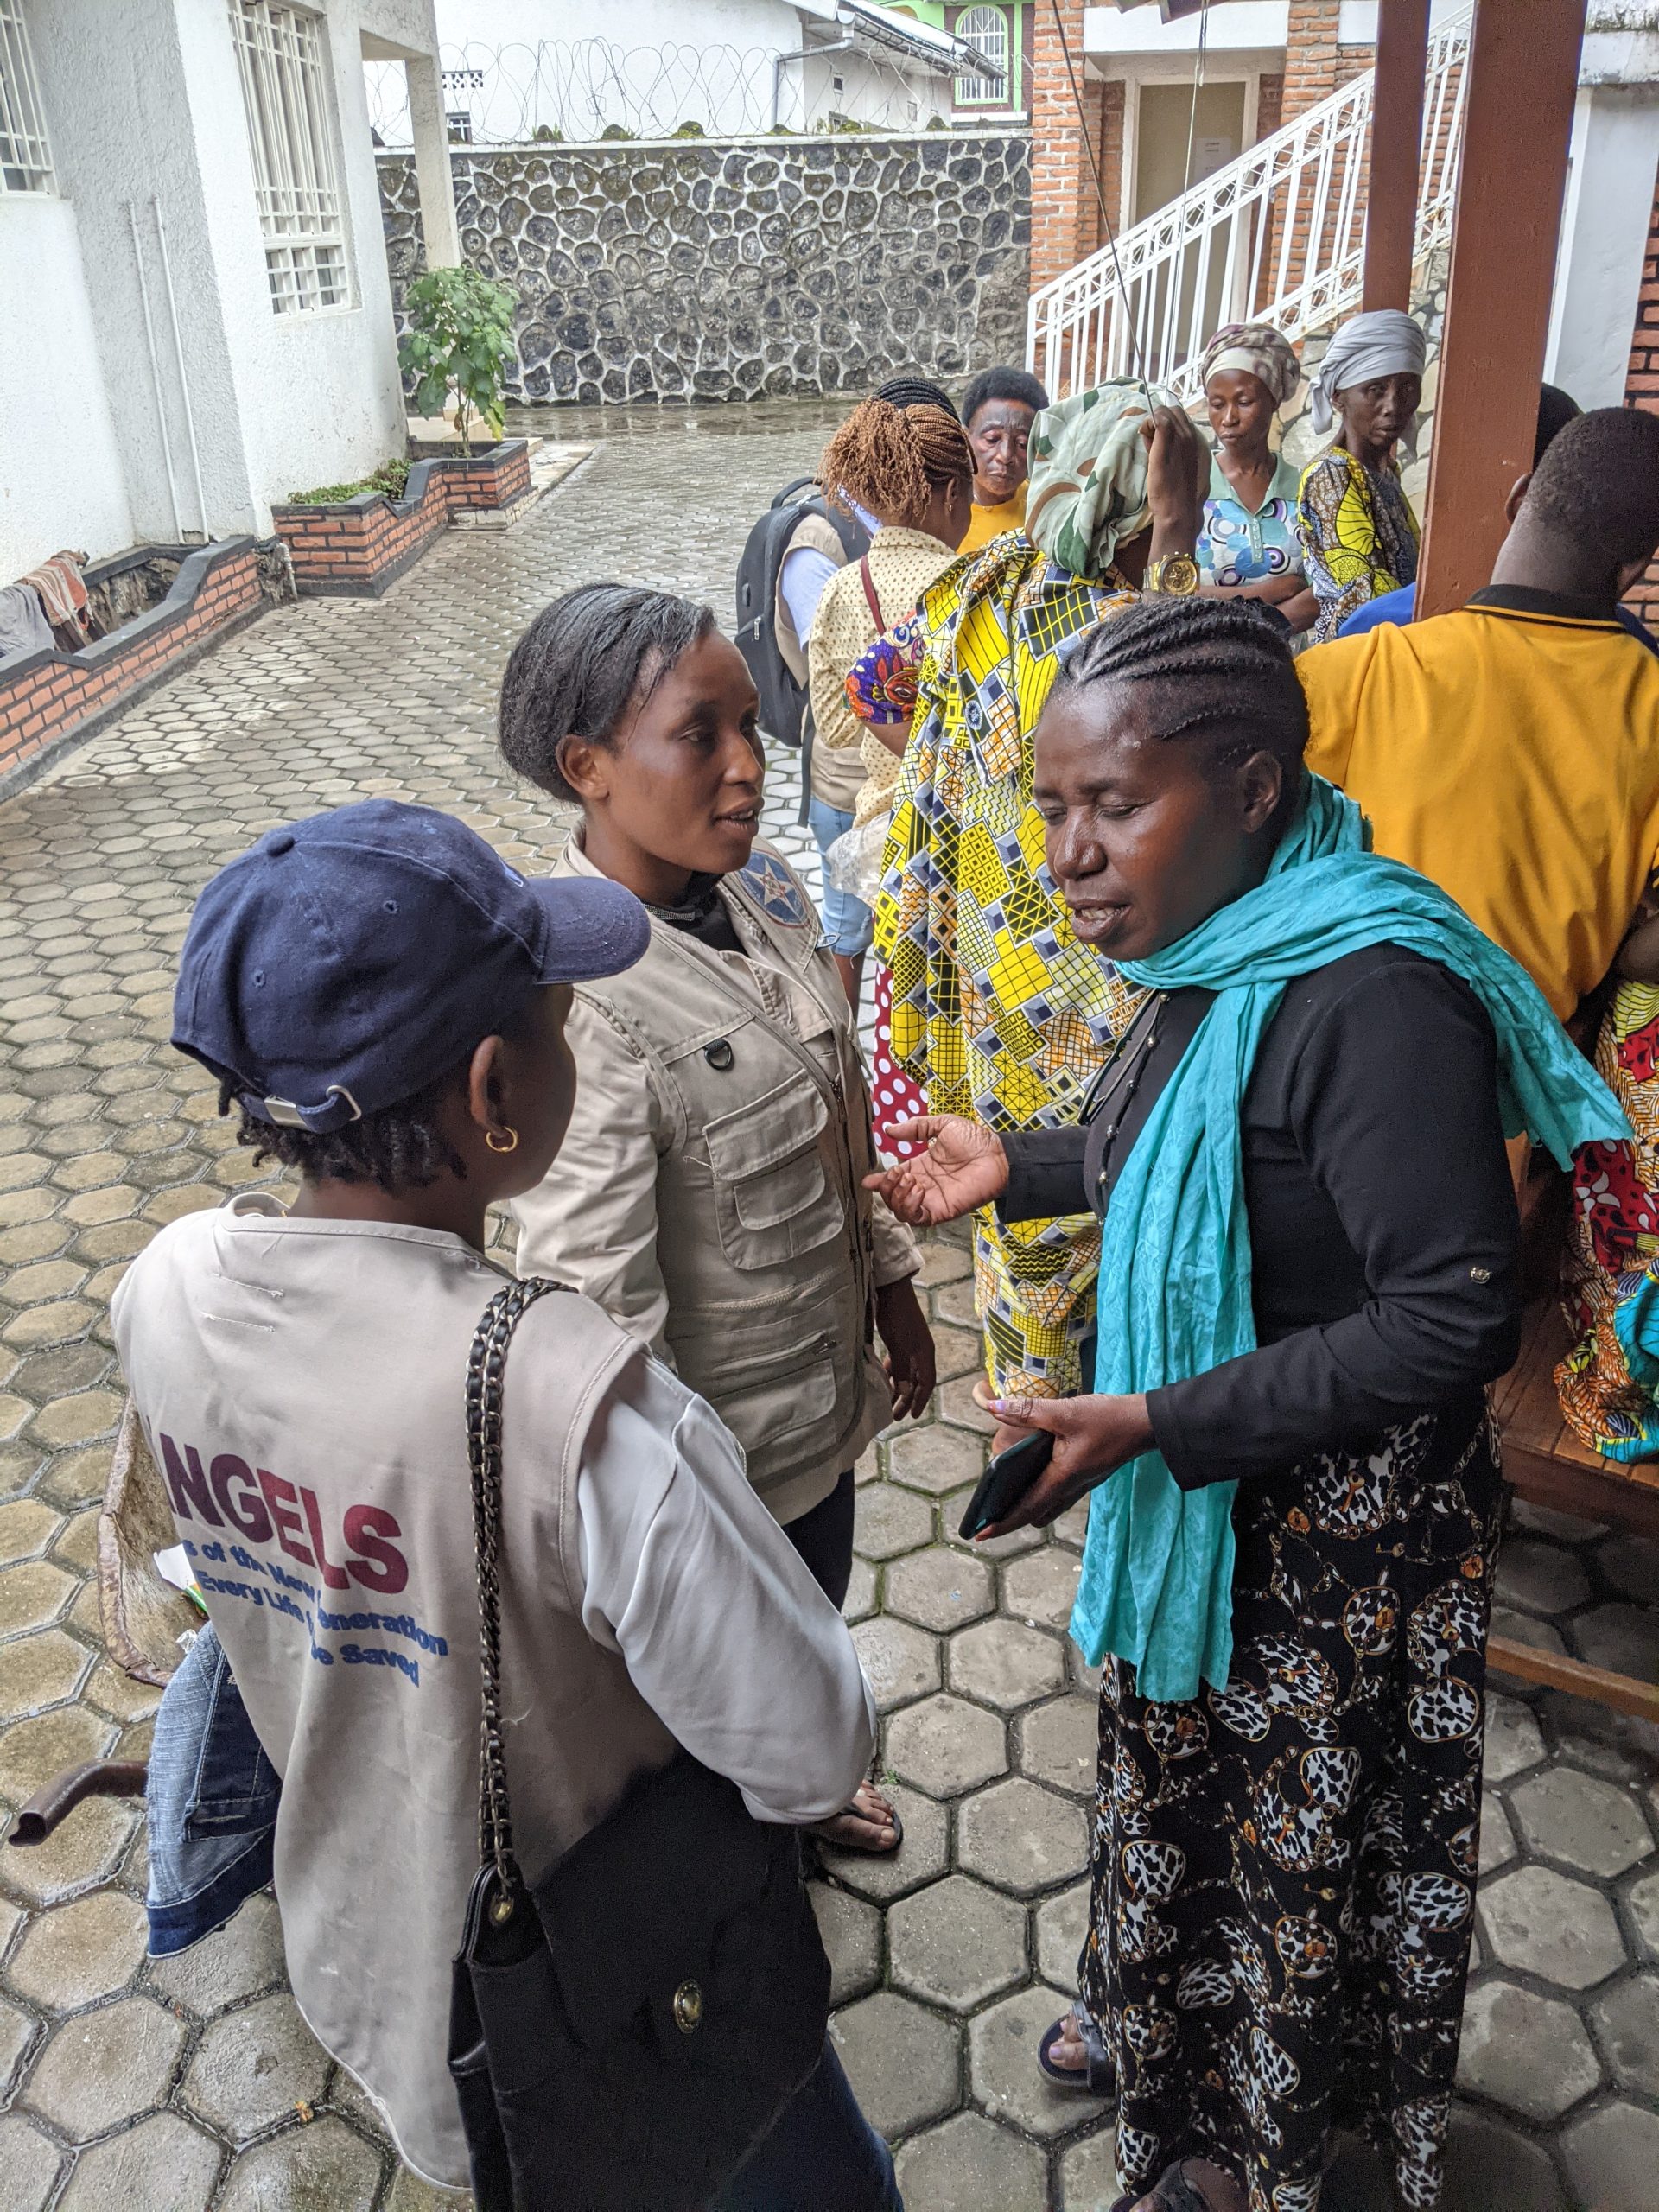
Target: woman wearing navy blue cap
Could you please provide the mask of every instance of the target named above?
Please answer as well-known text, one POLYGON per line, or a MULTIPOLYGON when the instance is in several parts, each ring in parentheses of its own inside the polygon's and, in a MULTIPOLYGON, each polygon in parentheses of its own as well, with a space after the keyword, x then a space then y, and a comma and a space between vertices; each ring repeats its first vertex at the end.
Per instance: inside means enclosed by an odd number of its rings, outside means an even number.
MULTIPOLYGON (((837 1605, 846 1595, 852 1560, 855 1461, 890 1420, 924 1409, 935 1382, 932 1342, 911 1281, 920 1262, 912 1237, 862 1187, 875 1163, 868 1094, 848 1001, 812 901, 784 860, 757 842, 765 768, 748 669, 706 607, 660 593, 607 583, 573 592, 543 611, 514 647, 503 685, 500 741, 508 761, 531 780, 583 810, 558 872, 570 881, 623 883, 645 900, 652 918, 649 946, 626 976, 595 980, 578 991, 570 1034, 582 1078, 559 1173, 517 1201, 519 1271, 575 1282, 709 1400, 743 1445, 750 1482, 837 1605)), ((868 1783, 829 1834, 842 1847, 890 1853, 902 1840, 895 1811, 868 1783)))
MULTIPOLYGON (((645 950, 647 918, 631 893, 601 881, 525 882, 464 824, 427 810, 373 800, 274 831, 213 880, 198 902, 181 960, 174 1042, 213 1071, 244 1144, 300 1172, 292 1205, 257 1190, 163 1228, 127 1274, 112 1304, 116 1338, 137 1412, 248 1717, 280 1782, 273 1872, 295 1998, 321 2043, 368 2090, 407 2163, 437 2184, 467 2184, 468 2150, 447 2060, 452 1967, 478 1855, 480 1662, 465 1380, 479 1319, 508 1277, 485 1254, 486 1211, 550 1174, 569 1120, 577 1079, 564 1033, 574 983, 619 972, 645 950)), ((680 1746, 739 1784, 757 1818, 804 1825, 846 1803, 874 1744, 872 1704, 845 1627, 748 1486, 734 1441, 705 1404, 586 1298, 545 1297, 523 1313, 506 1370, 499 1571, 505 1745, 519 1858, 531 1883, 680 1746)), ((828 2171, 849 2212, 894 2212, 892 2167, 830 2053, 719 2204, 782 2209, 802 2202, 784 2175, 828 2171)))

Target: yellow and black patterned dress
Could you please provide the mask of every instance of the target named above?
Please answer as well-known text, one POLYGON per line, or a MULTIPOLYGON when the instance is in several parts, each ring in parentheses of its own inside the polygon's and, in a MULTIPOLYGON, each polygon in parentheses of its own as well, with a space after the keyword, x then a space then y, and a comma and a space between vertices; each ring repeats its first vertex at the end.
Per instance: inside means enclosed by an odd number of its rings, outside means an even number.
MULTIPOLYGON (((1012 532, 946 570, 921 602, 929 632, 912 734, 901 766, 876 914, 877 955, 893 972, 893 1054, 937 1112, 969 1116, 1002 1131, 1073 1123, 1090 1082, 1143 995, 1076 938, 1045 867, 1042 823, 1031 807, 1033 728, 1065 654, 1084 632, 1135 600, 1123 579, 1081 581, 1012 532)), ((976 1288, 991 1380, 1003 1392, 1058 1396, 1079 1389, 1079 1350, 1091 1326, 1100 1227, 1090 1215, 1003 1226, 988 1207, 975 1219, 976 1288)))

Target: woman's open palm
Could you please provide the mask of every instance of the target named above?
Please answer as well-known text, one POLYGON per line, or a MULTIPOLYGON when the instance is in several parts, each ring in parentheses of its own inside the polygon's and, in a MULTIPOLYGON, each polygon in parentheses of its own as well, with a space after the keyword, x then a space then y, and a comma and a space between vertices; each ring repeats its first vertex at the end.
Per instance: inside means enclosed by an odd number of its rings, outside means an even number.
POLYGON ((932 1226, 965 1216, 999 1196, 1007 1187, 1007 1160, 996 1133, 969 1118, 938 1115, 892 1123, 887 1132, 891 1137, 925 1145, 927 1149, 865 1179, 868 1186, 880 1194, 896 1217, 914 1226, 932 1226))

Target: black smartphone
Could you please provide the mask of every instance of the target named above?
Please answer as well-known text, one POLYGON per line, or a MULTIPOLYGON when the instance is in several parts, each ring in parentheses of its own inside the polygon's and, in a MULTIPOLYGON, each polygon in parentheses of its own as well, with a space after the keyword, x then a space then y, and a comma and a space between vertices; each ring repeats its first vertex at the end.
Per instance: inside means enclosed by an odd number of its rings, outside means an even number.
POLYGON ((1057 1439, 1051 1431, 1036 1430, 991 1459, 985 1469, 960 1522, 959 1535, 970 1540, 983 1529, 1001 1520, 1037 1479, 1052 1459, 1057 1439))

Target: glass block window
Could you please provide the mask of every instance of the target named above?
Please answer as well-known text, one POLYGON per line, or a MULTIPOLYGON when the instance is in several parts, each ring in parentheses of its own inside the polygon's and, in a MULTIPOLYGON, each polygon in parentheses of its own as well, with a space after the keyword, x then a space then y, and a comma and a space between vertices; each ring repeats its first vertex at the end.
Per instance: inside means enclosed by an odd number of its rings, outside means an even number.
POLYGON ((275 0, 230 0, 230 13, 242 79, 273 310, 283 315, 350 304, 346 256, 321 25, 315 14, 275 0))
POLYGON ((0 194, 49 194, 54 189, 51 162, 21 0, 0 0, 0 194))
POLYGON ((963 11, 955 26, 956 35, 977 50, 989 66, 984 75, 959 76, 956 85, 956 99, 961 104, 1002 103, 1007 98, 1009 39, 1007 14, 1000 7, 977 4, 963 11))

